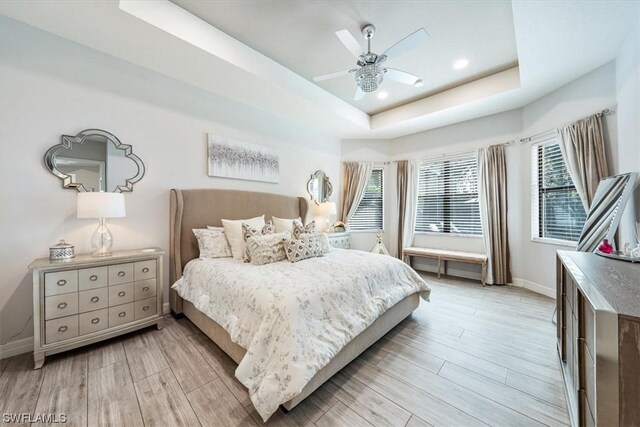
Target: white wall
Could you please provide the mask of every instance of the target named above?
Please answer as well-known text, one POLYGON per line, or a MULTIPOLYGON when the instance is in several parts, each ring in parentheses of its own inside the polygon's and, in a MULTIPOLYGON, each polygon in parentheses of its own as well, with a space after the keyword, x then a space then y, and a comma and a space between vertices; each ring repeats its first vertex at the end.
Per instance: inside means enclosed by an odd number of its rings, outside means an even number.
MULTIPOLYGON (((618 147, 619 151, 618 160, 620 173, 635 171, 640 173, 640 15, 637 24, 628 35, 620 50, 616 59, 616 83, 618 134, 618 147)), ((634 227, 636 221, 640 221, 640 181, 637 185, 633 200, 628 204, 627 208, 623 214, 620 226, 620 242, 635 242, 634 227)))
MULTIPOLYGON (((169 189, 174 188, 223 188, 244 189, 293 195, 306 195, 306 181, 315 170, 323 168, 332 179, 335 188, 340 189, 340 141, 217 96, 27 26, 3 17, 0 21, 0 122, 0 182, 1 202, 0 343, 31 336, 32 285, 26 268, 34 258, 48 256, 48 247, 62 238, 76 245, 76 253, 89 252, 89 238, 98 223, 75 218, 76 191, 62 189, 61 182, 45 169, 42 156, 50 146, 59 143, 62 134, 74 134, 86 128, 98 128, 110 131, 131 147, 146 165, 146 174, 131 193, 125 193, 127 218, 110 220, 116 250, 154 246, 169 250, 169 189), (206 166, 206 132, 214 132, 280 149, 280 184, 208 178, 206 166)), ((211 70, 211 78, 216 78, 215 70, 211 70)), ((332 199, 338 201, 337 190, 332 199)))

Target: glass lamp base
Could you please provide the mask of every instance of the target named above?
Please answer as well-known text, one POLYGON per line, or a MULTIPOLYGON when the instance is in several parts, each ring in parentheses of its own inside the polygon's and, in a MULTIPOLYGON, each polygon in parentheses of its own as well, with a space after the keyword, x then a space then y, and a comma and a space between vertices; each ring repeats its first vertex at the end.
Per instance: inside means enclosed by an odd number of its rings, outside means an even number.
POLYGON ((111 249, 112 245, 112 237, 107 227, 105 218, 100 218, 99 226, 98 227, 93 234, 91 238, 91 246, 93 250, 91 255, 95 257, 104 257, 112 255, 111 249))

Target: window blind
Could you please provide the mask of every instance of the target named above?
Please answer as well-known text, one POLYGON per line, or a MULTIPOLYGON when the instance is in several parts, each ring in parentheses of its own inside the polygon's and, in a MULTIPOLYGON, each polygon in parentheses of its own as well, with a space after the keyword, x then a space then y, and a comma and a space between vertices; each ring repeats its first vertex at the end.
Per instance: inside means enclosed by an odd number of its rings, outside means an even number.
POLYGON ((368 181, 365 193, 355 212, 349 220, 349 229, 357 231, 382 231, 384 228, 383 200, 384 196, 383 169, 373 169, 368 181))
POLYGON ((482 235, 478 195, 477 159, 475 153, 466 153, 435 160, 422 162, 419 168, 417 209, 415 231, 471 235, 482 235))
POLYGON ((543 238, 556 239, 573 242, 577 242, 582 231, 586 218, 586 214, 581 200, 572 181, 561 153, 560 147, 557 142, 553 141, 548 143, 541 144, 533 147, 534 154, 537 158, 537 187, 538 191, 537 216, 538 237, 543 238))

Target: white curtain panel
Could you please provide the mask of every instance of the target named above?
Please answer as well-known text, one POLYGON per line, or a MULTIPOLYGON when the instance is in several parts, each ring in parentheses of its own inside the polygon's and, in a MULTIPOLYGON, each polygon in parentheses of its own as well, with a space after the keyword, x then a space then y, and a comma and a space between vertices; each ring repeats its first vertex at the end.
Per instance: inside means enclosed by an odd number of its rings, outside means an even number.
POLYGON ((365 193, 367 183, 373 168, 373 163, 363 162, 345 162, 343 165, 343 196, 342 221, 347 225, 349 220, 356 210, 365 193))
POLYGON ((407 196, 405 200, 405 211, 402 238, 402 244, 404 248, 413 246, 416 217, 418 190, 418 184, 419 162, 416 160, 410 160, 407 165, 408 167, 407 196))

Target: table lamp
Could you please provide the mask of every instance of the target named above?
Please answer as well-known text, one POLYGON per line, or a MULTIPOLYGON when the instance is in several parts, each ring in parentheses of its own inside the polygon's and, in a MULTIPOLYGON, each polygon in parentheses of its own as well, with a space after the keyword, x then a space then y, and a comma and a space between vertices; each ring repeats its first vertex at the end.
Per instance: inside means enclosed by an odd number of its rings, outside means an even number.
POLYGON ((316 210, 318 216, 324 216, 326 219, 325 227, 325 231, 329 231, 330 226, 331 224, 329 218, 331 215, 335 215, 337 213, 336 206, 335 202, 324 202, 319 204, 316 210))
POLYGON ((124 196, 122 193, 96 192, 79 192, 77 199, 77 218, 95 218, 99 219, 99 226, 93 234, 91 238, 92 256, 107 256, 111 255, 112 237, 106 225, 106 218, 117 218, 126 216, 124 196))

